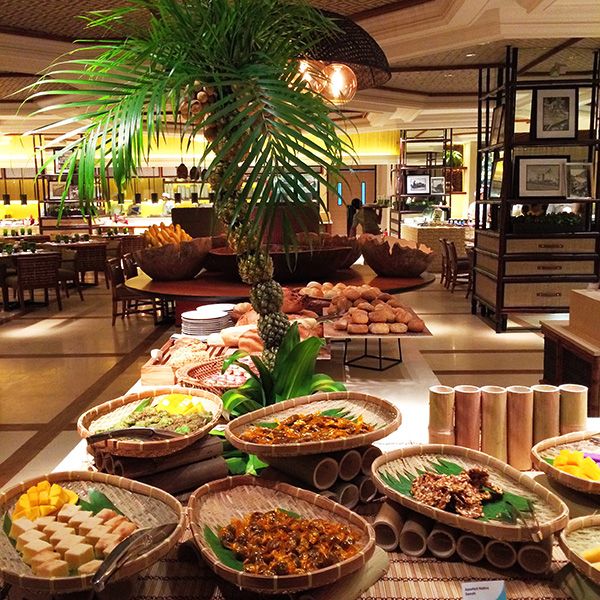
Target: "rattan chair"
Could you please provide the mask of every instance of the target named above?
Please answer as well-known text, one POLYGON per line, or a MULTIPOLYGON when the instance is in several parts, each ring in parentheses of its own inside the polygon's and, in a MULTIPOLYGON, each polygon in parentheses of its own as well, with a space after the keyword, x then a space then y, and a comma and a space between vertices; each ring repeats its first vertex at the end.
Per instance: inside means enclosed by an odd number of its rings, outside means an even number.
POLYGON ((122 264, 124 272, 125 279, 129 279, 138 275, 138 266, 132 254, 128 253, 122 256, 122 264))
POLYGON ((62 310, 62 306, 59 277, 58 273, 62 256, 58 253, 39 253, 41 254, 21 255, 15 257, 17 274, 6 277, 5 287, 15 289, 21 308, 25 309, 25 291, 29 290, 32 301, 35 289, 44 289, 45 304, 49 304, 49 289, 53 288, 56 294, 59 310, 62 310))
POLYGON ((447 244, 447 240, 444 238, 440 238, 439 241, 441 248, 441 256, 442 260, 441 271, 440 283, 447 288, 449 284, 448 270, 449 262, 449 253, 447 244))
POLYGON ((107 260, 106 267, 106 272, 112 292, 112 325, 114 326, 118 315, 123 319, 133 314, 149 314, 153 316, 155 325, 157 322, 157 310, 156 299, 148 296, 140 292, 128 289, 125 285, 125 277, 122 265, 119 259, 116 258, 107 260))
POLYGON ((146 244, 144 238, 141 236, 128 236, 122 238, 119 242, 118 252, 118 256, 121 258, 128 254, 132 254, 137 251, 145 249, 146 244))
MULTIPOLYGON (((99 281, 98 274, 102 273, 106 274, 107 249, 105 243, 92 244, 88 245, 83 245, 77 246, 77 253, 75 259, 75 271, 79 274, 80 278, 81 284, 85 284, 85 277, 87 272, 92 272, 94 275, 94 284, 98 285, 99 281)), ((107 278, 106 283, 106 288, 110 286, 107 278)))
POLYGON ((449 267, 448 271, 449 279, 449 286, 451 293, 453 293, 456 285, 459 284, 467 284, 468 286, 471 271, 469 259, 464 257, 459 258, 453 241, 447 242, 449 261, 449 267))

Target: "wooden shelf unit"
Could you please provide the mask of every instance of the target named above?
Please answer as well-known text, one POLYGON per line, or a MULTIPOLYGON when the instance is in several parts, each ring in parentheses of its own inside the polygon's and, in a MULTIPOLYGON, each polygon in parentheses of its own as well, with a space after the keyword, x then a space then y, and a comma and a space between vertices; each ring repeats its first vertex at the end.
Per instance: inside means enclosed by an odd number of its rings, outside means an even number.
POLYGON ((600 51, 594 53, 591 75, 583 79, 546 79, 522 80, 519 75, 518 50, 508 46, 503 67, 481 67, 479 72, 478 117, 477 190, 474 270, 473 314, 479 313, 499 332, 506 331, 508 316, 512 313, 568 312, 570 289, 586 288, 589 283, 598 281, 600 266, 600 114, 599 106, 600 51), (515 134, 515 110, 518 92, 532 92, 537 89, 588 89, 592 92, 589 122, 579 119, 579 126, 589 127, 577 132, 575 139, 535 139, 533 133, 521 132, 515 134), (518 155, 529 158, 570 154, 577 151, 587 158, 573 162, 588 162, 593 165, 595 186, 589 199, 518 198, 515 165, 518 155), (557 204, 576 203, 582 204, 583 231, 567 231, 559 233, 512 233, 511 215, 514 204, 557 204), (490 144, 493 108, 504 104, 503 143, 490 144), (490 186, 494 161, 501 162, 503 170, 499 197, 490 198, 490 186), (530 152, 540 147, 539 155, 530 152))

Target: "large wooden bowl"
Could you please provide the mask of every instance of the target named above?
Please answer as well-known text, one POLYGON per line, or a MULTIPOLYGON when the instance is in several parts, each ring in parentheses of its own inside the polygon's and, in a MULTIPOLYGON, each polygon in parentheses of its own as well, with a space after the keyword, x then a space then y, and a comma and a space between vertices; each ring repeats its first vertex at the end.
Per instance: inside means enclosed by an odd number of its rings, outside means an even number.
POLYGON ((534 446, 531 451, 531 457, 536 468, 544 472, 547 476, 572 489, 589 494, 600 495, 600 481, 593 481, 575 476, 560 470, 547 462, 545 458, 554 458, 563 449, 585 451, 600 453, 600 444, 594 444, 592 440, 600 437, 600 433, 596 432, 582 431, 584 432, 576 432, 557 437, 545 439, 534 446))
POLYGON ((339 266, 339 269, 349 269, 361 255, 361 248, 358 238, 354 237, 350 237, 343 235, 335 235, 323 234, 321 238, 322 247, 327 248, 345 247, 349 249, 348 253, 339 266))
POLYGON ((420 276, 430 265, 434 256, 433 251, 425 245, 386 236, 377 236, 366 234, 359 238, 362 253, 366 264, 374 270, 379 276, 388 277, 414 278, 420 276))
POLYGON ((364 566, 373 554, 375 547, 374 529, 359 515, 321 495, 286 484, 263 480, 248 476, 228 478, 206 484, 198 489, 189 499, 189 517, 194 539, 207 563, 216 574, 239 587, 265 593, 287 593, 328 585, 364 566), (305 518, 320 518, 348 525, 360 533, 360 552, 349 559, 305 574, 276 576, 256 575, 236 570, 222 562, 207 542, 205 536, 206 526, 216 533, 220 527, 227 525, 234 518, 240 518, 251 512, 273 510, 279 508, 292 511, 305 518))
POLYGON ((397 429, 401 423, 401 415, 396 406, 384 399, 362 393, 352 392, 334 392, 330 393, 322 393, 291 399, 244 415, 229 422, 225 430, 225 435, 229 442, 240 450, 266 458, 281 457, 289 457, 332 452, 365 446, 385 437, 397 429), (280 420, 294 414, 312 414, 336 408, 350 410, 355 417, 362 416, 364 421, 376 426, 372 432, 331 440, 268 445, 247 442, 239 438, 247 428, 258 423, 280 420))
POLYGON ((375 460, 372 466, 373 481, 379 490, 393 500, 414 511, 431 518, 436 521, 461 530, 499 540, 514 541, 540 541, 565 527, 568 521, 568 508, 562 500, 528 476, 505 463, 486 454, 463 447, 431 444, 432 445, 409 446, 383 455, 375 460), (389 483, 389 478, 409 474, 415 475, 422 470, 429 470, 431 462, 441 458, 453 462, 466 469, 474 467, 484 467, 489 473, 491 482, 497 485, 504 491, 526 497, 534 503, 534 518, 527 518, 527 522, 506 523, 494 520, 485 521, 466 517, 427 505, 399 491, 389 483))
POLYGON ((212 245, 212 240, 209 236, 205 238, 197 238, 187 242, 143 249, 135 252, 134 255, 139 266, 148 276, 157 281, 165 281, 188 280, 193 279, 202 269, 212 245))
POLYGON ((154 440, 143 440, 128 438, 111 439, 95 443, 93 447, 95 451, 103 451, 113 455, 145 458, 164 456, 180 450, 195 442, 207 434, 217 424, 222 412, 222 402, 219 396, 206 390, 174 386, 168 387, 148 388, 140 392, 127 394, 99 405, 87 411, 80 416, 77 423, 78 432, 83 439, 94 433, 117 427, 117 423, 130 414, 143 399, 152 396, 173 393, 179 393, 196 396, 202 398, 205 405, 209 405, 213 416, 211 420, 199 430, 189 434, 166 439, 154 440))
MULTIPOLYGON (((147 568, 165 556, 175 545, 184 531, 184 512, 182 506, 174 497, 159 489, 129 479, 101 473, 72 471, 67 473, 58 472, 40 476, 15 485, 0 495, 0 514, 12 513, 18 499, 28 488, 45 479, 72 490, 85 497, 88 490, 93 488, 105 494, 121 512, 139 527, 153 527, 170 522, 176 522, 177 526, 174 532, 167 538, 143 554, 125 563, 115 575, 115 580, 127 578, 147 568)), ((53 594, 63 594, 91 589, 91 576, 76 576, 53 578, 35 577, 30 567, 25 564, 5 533, 0 531, 0 573, 4 582, 26 589, 53 594)))
POLYGON ((576 569, 595 583, 600 585, 600 570, 595 568, 581 556, 581 553, 586 550, 600 545, 600 515, 589 515, 583 517, 572 519, 561 533, 559 537, 559 542, 560 546, 568 560, 574 565, 576 569))

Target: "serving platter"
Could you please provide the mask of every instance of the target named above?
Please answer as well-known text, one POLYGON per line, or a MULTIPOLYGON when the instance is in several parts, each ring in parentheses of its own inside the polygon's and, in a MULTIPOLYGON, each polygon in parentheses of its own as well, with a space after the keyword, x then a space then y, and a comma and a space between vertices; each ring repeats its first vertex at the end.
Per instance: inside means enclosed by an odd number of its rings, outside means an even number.
POLYGON ((559 544, 568 560, 574 565, 576 569, 595 583, 600 585, 600 570, 596 569, 586 560, 581 555, 582 552, 594 546, 600 546, 600 515, 590 515, 570 520, 567 526, 561 533, 559 537, 559 544))
POLYGON ((373 528, 359 515, 321 495, 286 484, 263 480, 248 476, 230 477, 204 485, 194 492, 189 501, 189 517, 194 540, 208 565, 217 575, 242 588, 272 594, 305 590, 330 584, 364 566, 375 550, 375 536, 373 528), (216 554, 207 537, 207 527, 214 533, 235 518, 240 518, 254 511, 262 512, 281 509, 306 518, 319 518, 349 526, 360 534, 358 553, 348 559, 320 569, 301 574, 275 576, 252 574, 229 566, 216 554))
POLYGON ((481 452, 458 446, 432 444, 407 447, 384 454, 376 459, 372 466, 373 480, 379 491, 406 507, 436 521, 461 530, 498 540, 513 541, 539 541, 564 528, 568 521, 568 508, 562 500, 528 476, 501 461, 481 452), (423 472, 439 472, 436 467, 441 461, 447 464, 451 463, 465 470, 475 467, 487 469, 490 483, 497 485, 505 493, 509 493, 530 502, 533 507, 532 512, 519 512, 518 517, 514 522, 492 519, 488 520, 471 518, 430 506, 414 498, 410 491, 410 482, 406 487, 402 482, 423 472))
POLYGON ((531 451, 531 456, 535 467, 561 484, 572 489, 589 494, 600 495, 600 481, 594 481, 576 476, 560 470, 545 460, 555 458, 561 450, 565 449, 573 451, 578 451, 600 453, 600 433, 586 431, 582 432, 576 432, 552 438, 545 439, 534 446, 531 451))
POLYGON ((119 422, 133 412, 142 400, 149 397, 175 393, 189 395, 201 398, 203 406, 212 413, 212 418, 201 428, 189 434, 166 439, 154 440, 138 440, 130 438, 110 439, 92 444, 95 451, 103 451, 113 455, 139 457, 153 457, 164 456, 180 450, 205 436, 217 424, 222 412, 222 400, 215 394, 206 390, 176 386, 166 387, 149 388, 140 392, 127 394, 94 407, 81 415, 78 420, 77 428, 82 439, 100 431, 118 427, 119 422))
POLYGON ((245 452, 265 458, 274 457, 289 457, 325 453, 365 446, 385 437, 397 429, 401 423, 401 415, 397 407, 388 401, 368 394, 347 391, 343 392, 320 393, 288 400, 252 412, 237 418, 230 422, 225 429, 225 436, 232 445, 245 452), (267 445, 245 441, 239 437, 250 427, 267 423, 274 423, 292 415, 301 413, 306 415, 320 413, 324 411, 344 413, 348 412, 353 418, 362 417, 364 422, 374 426, 374 430, 370 432, 336 439, 304 442, 267 445))
MULTIPOLYGON (((152 527, 171 522, 178 524, 168 537, 146 552, 124 563, 115 575, 115 579, 127 578, 147 568, 165 556, 175 545, 185 529, 183 507, 174 497, 159 489, 125 478, 94 472, 80 471, 48 473, 15 485, 0 495, 0 516, 12 512, 18 499, 26 490, 40 481, 46 480, 71 490, 84 497, 93 489, 103 493, 120 511, 140 528, 152 527)), ((76 592, 91 589, 92 575, 49 578, 35 576, 29 566, 25 564, 6 533, 0 531, 0 574, 4 582, 29 590, 57 594, 76 592)))

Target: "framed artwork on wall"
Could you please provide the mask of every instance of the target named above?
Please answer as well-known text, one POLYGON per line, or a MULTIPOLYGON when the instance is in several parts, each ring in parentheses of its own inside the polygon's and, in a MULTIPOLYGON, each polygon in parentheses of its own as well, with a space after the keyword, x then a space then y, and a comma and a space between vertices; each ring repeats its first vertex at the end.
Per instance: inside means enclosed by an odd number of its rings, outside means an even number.
POLYGON ((430 177, 430 193, 434 195, 440 195, 445 194, 445 177, 442 176, 430 177))
POLYGON ((517 157, 516 162, 516 168, 518 175, 516 179, 518 183, 518 196, 523 198, 530 197, 561 198, 565 197, 565 166, 570 157, 559 157, 545 156, 543 157, 517 157))
POLYGON ((504 165, 503 158, 495 157, 492 168, 492 175, 490 181, 489 194, 489 198, 498 198, 501 196, 503 175, 503 167, 504 165))
POLYGON ((592 198, 592 163, 567 163, 565 168, 566 178, 566 194, 567 198, 580 199, 592 198))
POLYGON ((505 104, 497 106, 493 110, 489 144, 494 145, 502 143, 504 140, 504 126, 505 104))
POLYGON ((578 116, 578 89, 541 89, 533 91, 531 130, 533 137, 540 139, 573 139, 577 138, 578 116))
POLYGON ((406 194, 430 194, 430 179, 429 175, 406 175, 406 194))

